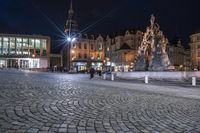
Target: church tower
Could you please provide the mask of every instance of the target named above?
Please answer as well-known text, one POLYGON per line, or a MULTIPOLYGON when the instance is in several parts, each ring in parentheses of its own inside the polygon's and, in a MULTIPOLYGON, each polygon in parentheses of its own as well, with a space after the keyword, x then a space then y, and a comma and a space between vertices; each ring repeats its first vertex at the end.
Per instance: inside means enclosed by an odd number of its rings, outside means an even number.
POLYGON ((75 35, 78 31, 78 24, 76 20, 75 19, 73 7, 73 1, 71 0, 70 7, 70 9, 68 11, 68 18, 65 25, 65 33, 69 36, 71 37, 75 35))
POLYGON ((65 29, 66 39, 70 38, 70 39, 66 41, 66 43, 63 47, 62 52, 61 50, 62 54, 62 66, 63 66, 65 71, 70 71, 72 67, 71 58, 71 53, 70 55, 71 48, 72 42, 73 44, 74 39, 71 38, 76 38, 77 37, 78 29, 78 25, 76 20, 75 19, 74 13, 72 0, 71 0, 70 7, 68 11, 68 18, 65 25, 65 29))

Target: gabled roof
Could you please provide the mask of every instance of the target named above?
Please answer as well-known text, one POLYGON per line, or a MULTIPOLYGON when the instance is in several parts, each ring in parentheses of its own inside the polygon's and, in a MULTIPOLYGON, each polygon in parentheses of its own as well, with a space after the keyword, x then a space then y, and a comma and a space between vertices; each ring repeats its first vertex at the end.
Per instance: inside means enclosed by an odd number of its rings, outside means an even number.
POLYGON ((124 50, 131 50, 131 48, 127 43, 123 43, 125 44, 121 45, 120 49, 119 49, 115 51, 124 50))

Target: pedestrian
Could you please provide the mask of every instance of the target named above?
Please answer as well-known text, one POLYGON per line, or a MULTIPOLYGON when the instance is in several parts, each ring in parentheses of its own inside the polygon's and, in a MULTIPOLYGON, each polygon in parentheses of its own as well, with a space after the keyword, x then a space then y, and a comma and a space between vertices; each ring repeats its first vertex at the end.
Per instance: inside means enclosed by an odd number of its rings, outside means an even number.
POLYGON ((91 80, 94 76, 95 71, 94 68, 91 67, 90 72, 90 78, 91 80))
POLYGON ((99 71, 99 75, 101 78, 102 73, 100 69, 99 71))

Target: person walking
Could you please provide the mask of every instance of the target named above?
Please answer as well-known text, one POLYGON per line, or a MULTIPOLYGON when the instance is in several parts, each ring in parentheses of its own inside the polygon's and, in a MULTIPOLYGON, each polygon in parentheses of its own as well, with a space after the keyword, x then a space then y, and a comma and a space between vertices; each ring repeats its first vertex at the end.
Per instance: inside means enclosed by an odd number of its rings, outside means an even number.
POLYGON ((91 67, 90 72, 90 79, 94 78, 94 74, 95 72, 94 68, 91 67))

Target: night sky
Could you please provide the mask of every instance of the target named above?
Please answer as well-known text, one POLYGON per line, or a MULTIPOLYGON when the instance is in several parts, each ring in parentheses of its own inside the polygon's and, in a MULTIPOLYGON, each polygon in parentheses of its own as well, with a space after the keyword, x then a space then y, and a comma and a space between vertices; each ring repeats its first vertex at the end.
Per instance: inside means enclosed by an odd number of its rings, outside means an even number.
MULTIPOLYGON (((156 17, 159 24, 164 33, 169 40, 175 36, 179 36, 185 44, 187 44, 189 36, 192 33, 200 30, 200 12, 199 8, 200 2, 199 0, 74 0, 73 4, 77 21, 78 21, 80 31, 86 29, 84 33, 90 33, 101 34, 105 35, 122 30, 131 29, 138 29, 144 31, 149 23, 150 15, 153 13, 156 17), (91 28, 85 28, 89 26, 91 28)), ((52 38, 53 48, 57 49, 59 45, 59 41, 62 37, 62 33, 64 30, 64 25, 66 21, 70 0, 0 0, 0 33, 27 34, 38 34, 47 35, 52 38)))

